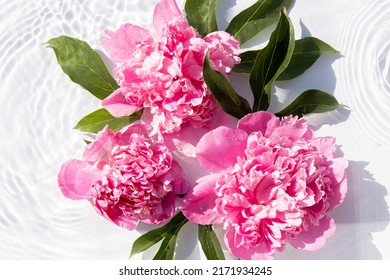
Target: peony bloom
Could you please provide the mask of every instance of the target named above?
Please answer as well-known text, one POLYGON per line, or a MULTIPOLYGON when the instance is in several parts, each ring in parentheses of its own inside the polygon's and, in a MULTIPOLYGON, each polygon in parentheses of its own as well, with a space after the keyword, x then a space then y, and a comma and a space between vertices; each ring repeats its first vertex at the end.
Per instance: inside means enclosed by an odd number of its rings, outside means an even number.
POLYGON ((312 130, 308 126, 305 120, 290 116, 280 119, 268 112, 257 112, 243 117, 239 122, 237 128, 220 127, 210 131, 201 138, 195 149, 200 165, 213 173, 199 179, 196 185, 185 197, 185 203, 182 211, 189 220, 201 224, 223 224, 226 231, 224 239, 226 245, 234 256, 244 259, 271 259, 276 251, 282 251, 287 243, 299 249, 308 250, 317 250, 325 244, 325 240, 334 233, 335 223, 328 213, 343 202, 346 192, 346 172, 347 163, 343 158, 334 158, 335 140, 331 137, 314 138, 312 130))
POLYGON ((113 61, 119 63, 115 71, 115 77, 120 87, 103 101, 103 106, 115 117, 129 115, 138 110, 145 108, 143 119, 152 125, 155 131, 170 133, 179 131, 182 124, 189 123, 195 127, 205 127, 212 118, 214 111, 220 106, 207 88, 202 75, 203 63, 205 55, 209 50, 212 65, 217 70, 225 74, 230 72, 233 66, 239 62, 239 42, 226 32, 222 31, 214 32, 202 38, 196 30, 190 26, 178 8, 175 0, 162 0, 156 5, 153 19, 155 31, 153 32, 131 24, 124 24, 116 31, 105 31, 108 36, 101 39, 101 43, 113 61))
POLYGON ((63 194, 67 197, 73 199, 89 199, 100 215, 120 226, 131 230, 137 226, 139 221, 149 224, 160 224, 173 216, 181 201, 177 196, 186 192, 188 185, 184 180, 181 168, 172 158, 171 154, 163 142, 157 139, 150 139, 147 128, 144 124, 133 124, 116 133, 107 128, 97 134, 96 140, 87 146, 83 156, 83 160, 71 160, 63 164, 58 176, 58 184, 63 194))

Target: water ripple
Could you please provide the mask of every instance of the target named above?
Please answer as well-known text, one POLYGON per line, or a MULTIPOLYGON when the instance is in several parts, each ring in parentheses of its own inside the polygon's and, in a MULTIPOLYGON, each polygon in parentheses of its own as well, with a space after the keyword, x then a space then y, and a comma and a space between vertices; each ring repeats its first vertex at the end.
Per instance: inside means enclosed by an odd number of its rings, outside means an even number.
POLYGON ((89 258, 102 259, 127 259, 130 245, 137 235, 114 225, 98 215, 88 201, 74 201, 64 198, 57 185, 57 174, 62 163, 72 157, 76 158, 80 156, 84 146, 81 136, 72 129, 79 119, 100 106, 100 101, 90 95, 79 86, 72 84, 56 63, 54 53, 43 45, 48 39, 64 34, 85 40, 93 47, 99 49, 99 39, 106 28, 114 29, 124 22, 131 22, 146 25, 145 17, 151 19, 151 12, 156 1, 127 1, 123 0, 111 1, 107 0, 81 1, 77 0, 61 1, 40 0, 36 1, 12 1, 0 0, 2 24, 0 26, 0 73, 1 81, 0 88, 0 118, 2 122, 0 129, 1 142, 0 149, 0 198, 0 259, 85 259, 89 258), (144 10, 138 14, 135 8, 142 4, 144 10))
POLYGON ((338 80, 342 88, 338 91, 342 99, 359 117, 350 123, 355 129, 360 130, 370 137, 372 141, 378 142, 389 143, 390 135, 390 124, 387 117, 390 106, 389 68, 390 62, 390 1, 361 1, 363 5, 359 5, 356 9, 349 10, 347 15, 343 19, 339 26, 341 32, 335 32, 342 36, 338 39, 342 42, 342 51, 346 56, 341 64, 341 74, 338 80))

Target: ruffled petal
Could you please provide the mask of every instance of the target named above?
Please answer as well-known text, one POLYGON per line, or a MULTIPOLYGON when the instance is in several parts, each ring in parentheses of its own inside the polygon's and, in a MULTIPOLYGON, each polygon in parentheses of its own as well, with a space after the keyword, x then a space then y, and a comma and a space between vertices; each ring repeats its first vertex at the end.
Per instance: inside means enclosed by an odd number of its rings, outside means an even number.
POLYGON ((130 24, 123 24, 118 30, 114 31, 106 30, 105 32, 109 37, 102 37, 100 40, 101 45, 105 48, 109 55, 112 61, 120 63, 125 62, 131 58, 135 50, 137 44, 144 39, 152 35, 149 31, 138 26, 130 24))
POLYGON ((214 191, 215 186, 217 181, 219 177, 218 175, 209 175, 203 177, 199 179, 193 189, 188 193, 186 195, 184 199, 184 206, 182 207, 182 211, 185 217, 191 221, 195 223, 207 225, 210 224, 218 224, 223 222, 223 216, 215 211, 215 201, 217 197, 214 191))
POLYGON ((313 251, 317 250, 321 248, 325 245, 326 239, 330 237, 334 234, 335 230, 335 224, 333 219, 329 216, 325 216, 320 220, 318 225, 311 225, 307 230, 302 232, 295 237, 289 237, 289 241, 295 248, 309 251, 313 251))
POLYGON ((330 159, 334 157, 335 149, 335 138, 333 137, 318 137, 320 138, 316 138, 311 141, 311 144, 317 147, 318 151, 325 156, 330 159))
POLYGON ((265 243, 260 243, 255 247, 247 246, 249 247, 243 246, 237 246, 237 242, 236 238, 237 238, 234 227, 229 227, 226 233, 224 238, 225 244, 233 255, 236 257, 247 260, 268 260, 273 259, 274 249, 268 249, 265 243))
POLYGON ((259 132, 259 131, 264 135, 265 135, 267 130, 268 124, 271 121, 275 121, 279 119, 273 114, 269 112, 265 111, 260 111, 254 113, 248 114, 239 120, 238 124, 238 128, 250 134, 253 132, 259 132))
POLYGON ((119 88, 116 90, 102 101, 102 105, 112 116, 116 117, 129 116, 135 112, 141 109, 142 109, 142 104, 132 104, 126 99, 124 90, 123 88, 119 88))
POLYGON ((127 217, 119 207, 110 208, 106 209, 101 208, 98 204, 95 204, 95 206, 96 212, 108 220, 121 227, 131 230, 135 229, 138 225, 139 222, 138 219, 134 219, 134 217, 127 217))
POLYGON ((203 167, 212 172, 218 172, 224 170, 237 162, 237 157, 245 155, 245 150, 248 136, 245 131, 238 129, 221 126, 207 133, 202 137, 197 145, 196 150, 197 157, 202 167, 203 167))
POLYGON ((156 4, 153 17, 153 21, 155 29, 158 30, 168 23, 174 21, 182 16, 180 9, 179 9, 175 0, 161 0, 156 4))
POLYGON ((92 197, 91 190, 92 185, 98 180, 100 179, 100 174, 96 171, 91 168, 91 165, 84 161, 76 160, 70 160, 63 164, 60 171, 58 175, 58 184, 64 196, 75 200, 91 198, 92 197))
POLYGON ((120 135, 119 144, 124 145, 128 145, 132 140, 132 135, 135 134, 140 135, 146 138, 150 138, 149 134, 148 133, 148 127, 146 124, 140 123, 134 123, 130 125, 125 127, 120 130, 120 135))
POLYGON ((348 161, 342 158, 335 158, 337 159, 333 159, 332 167, 336 182, 333 184, 337 187, 332 188, 333 196, 328 199, 330 209, 329 211, 340 205, 344 200, 346 196, 347 192, 347 175, 345 171, 348 165, 348 161))
POLYGON ((119 139, 117 135, 111 130, 106 126, 103 130, 98 133, 94 142, 93 142, 86 147, 83 157, 85 161, 97 162, 102 161, 108 163, 110 153, 114 145, 118 143, 119 139))

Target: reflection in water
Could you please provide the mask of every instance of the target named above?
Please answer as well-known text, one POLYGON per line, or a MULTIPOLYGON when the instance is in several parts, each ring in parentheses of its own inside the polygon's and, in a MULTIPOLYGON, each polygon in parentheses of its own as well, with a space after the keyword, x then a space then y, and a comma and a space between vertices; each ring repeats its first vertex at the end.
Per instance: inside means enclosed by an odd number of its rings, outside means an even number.
POLYGON ((390 56, 390 22, 389 18, 390 10, 390 1, 375 0, 377 1, 363 1, 365 5, 359 5, 349 11, 340 27, 343 28, 343 32, 338 32, 339 39, 342 43, 342 53, 346 53, 345 62, 341 64, 340 79, 341 93, 351 109, 359 115, 358 121, 350 124, 358 129, 364 127, 364 131, 371 136, 372 140, 385 143, 389 143, 390 135, 390 123, 388 120, 388 112, 390 108, 390 95, 389 78, 390 56))

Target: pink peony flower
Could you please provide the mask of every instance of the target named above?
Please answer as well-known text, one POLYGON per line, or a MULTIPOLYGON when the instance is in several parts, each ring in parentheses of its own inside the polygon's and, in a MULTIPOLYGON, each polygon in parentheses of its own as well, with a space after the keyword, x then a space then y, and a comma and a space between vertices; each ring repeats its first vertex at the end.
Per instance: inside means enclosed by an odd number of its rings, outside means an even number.
POLYGON ((229 73, 235 65, 240 63, 240 57, 231 54, 238 54, 240 51, 240 45, 238 41, 232 36, 228 33, 219 31, 211 33, 204 37, 204 39, 207 43, 210 50, 210 60, 213 68, 222 73, 229 73))
POLYGON ((217 70, 225 74, 230 72, 233 66, 239 62, 239 42, 226 32, 222 31, 214 32, 202 38, 196 30, 190 26, 178 8, 175 0, 162 0, 156 5, 153 20, 155 29, 154 33, 137 26, 129 24, 122 25, 116 32, 106 31, 108 37, 101 38, 101 43, 118 66, 115 70, 115 76, 120 88, 103 101, 103 105, 112 115, 117 117, 131 114, 140 109, 145 108, 143 119, 151 123, 155 131, 159 130, 164 133, 170 133, 179 131, 182 124, 189 123, 195 127, 205 127, 211 119, 215 110, 219 105, 207 87, 202 76, 203 62, 205 55, 209 50, 212 65, 217 70))
POLYGON ((343 158, 334 158, 335 140, 331 137, 314 138, 312 130, 308 126, 305 120, 294 117, 287 117, 280 119, 268 112, 257 112, 243 117, 239 122, 237 128, 219 127, 205 134, 200 140, 196 148, 197 157, 201 165, 213 173, 199 179, 196 185, 185 197, 186 201, 182 211, 189 220, 201 224, 223 224, 226 231, 224 240, 226 245, 234 256, 245 259, 271 259, 276 251, 282 251, 287 243, 299 249, 308 250, 317 250, 325 244, 325 240, 333 234, 335 229, 334 221, 327 213, 343 202, 346 192, 346 172, 347 163, 343 158))
POLYGON ((63 165, 58 176, 58 184, 63 194, 67 197, 73 199, 89 199, 100 215, 120 226, 131 230, 137 226, 139 221, 149 224, 160 224, 173 216, 182 200, 177 195, 186 193, 188 186, 184 179, 181 168, 172 158, 171 154, 163 142, 158 139, 151 139, 146 126, 142 124, 133 124, 116 133, 107 128, 97 134, 96 140, 87 146, 83 156, 83 160, 70 160, 63 165))

